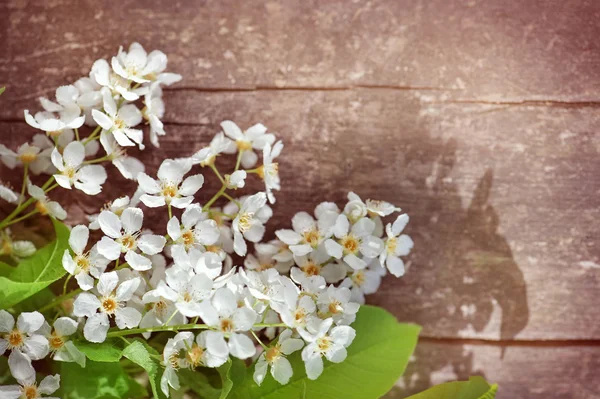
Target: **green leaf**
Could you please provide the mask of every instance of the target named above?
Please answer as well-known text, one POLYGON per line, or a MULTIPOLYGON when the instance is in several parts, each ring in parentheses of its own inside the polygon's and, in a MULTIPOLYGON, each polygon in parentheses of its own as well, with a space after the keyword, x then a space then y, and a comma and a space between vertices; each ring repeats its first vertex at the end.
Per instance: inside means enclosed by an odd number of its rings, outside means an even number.
POLYGON ((123 356, 145 369, 148 375, 154 399, 165 398, 165 396, 160 389, 161 368, 159 361, 155 358, 159 356, 158 352, 142 341, 135 341, 123 350, 123 356))
POLYGON ((215 373, 214 369, 201 368, 196 370, 183 369, 178 371, 179 380, 181 385, 198 394, 199 397, 205 399, 214 399, 225 398, 228 396, 222 396, 222 391, 220 387, 216 386, 214 379, 211 374, 215 373))
POLYGON ((481 377, 470 377, 469 381, 458 381, 441 384, 421 393, 411 396, 406 399, 494 399, 497 391, 497 384, 490 385, 481 377))
POLYGON ((66 399, 102 399, 117 398, 115 399, 139 397, 144 396, 143 388, 133 380, 125 373, 120 364, 112 364, 108 368, 106 364, 88 361, 84 369, 75 363, 61 362, 61 398, 66 399))
POLYGON ((93 343, 83 340, 79 340, 73 341, 76 347, 85 354, 88 359, 95 362, 107 362, 111 363, 115 362, 119 362, 123 355, 124 346, 121 340, 114 339, 108 339, 101 343, 93 343))
POLYGON ((420 327, 415 325, 398 323, 394 316, 382 309, 369 306, 361 306, 357 319, 351 326, 356 329, 356 338, 348 349, 348 357, 342 362, 337 364, 325 361, 323 373, 317 380, 307 379, 299 351, 289 357, 295 373, 287 385, 280 385, 269 375, 259 388, 251 378, 255 367, 245 370, 242 364, 234 362, 230 371, 230 376, 234 386, 229 398, 239 399, 260 398, 269 399, 328 398, 365 399, 378 398, 388 392, 404 371, 416 344, 420 327))
POLYGON ((18 314, 18 313, 34 311, 39 309, 56 299, 56 295, 48 288, 44 288, 44 289, 21 302, 13 307, 15 313, 18 314))
POLYGON ((68 247, 69 229, 59 221, 53 220, 56 235, 56 239, 52 242, 36 252, 33 256, 24 260, 6 276, 0 276, 0 308, 5 309, 9 308, 28 298, 47 287, 52 283, 64 276, 66 272, 62 266, 62 257, 64 252, 68 247))

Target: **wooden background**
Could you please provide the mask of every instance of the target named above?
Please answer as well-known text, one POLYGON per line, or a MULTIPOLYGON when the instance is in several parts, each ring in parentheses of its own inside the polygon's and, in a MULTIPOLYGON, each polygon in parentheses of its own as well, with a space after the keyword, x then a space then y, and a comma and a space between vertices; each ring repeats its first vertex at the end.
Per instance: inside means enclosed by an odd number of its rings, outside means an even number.
MULTIPOLYGON (((159 150, 150 149, 141 156, 153 173, 162 158, 188 155, 208 142, 224 118, 246 127, 258 120, 280 135, 286 144, 280 166, 283 186, 278 198, 274 225, 281 228, 297 210, 310 210, 322 199, 342 202, 347 190, 397 203, 412 216, 409 231, 416 243, 406 278, 386 279, 379 293, 369 300, 392 311, 400 320, 423 324, 422 338, 407 372, 388 397, 400 398, 440 382, 479 374, 500 385, 498 398, 600 398, 600 326, 598 220, 600 213, 600 133, 600 1, 489 0, 275 1, 35 1, 7 0, 0 2, 0 85, 8 86, 0 104, 1 142, 21 143, 35 132, 23 123, 22 109, 39 109, 36 98, 87 73, 94 59, 114 55, 119 47, 138 40, 148 49, 160 49, 169 55, 169 69, 185 76, 183 81, 165 92, 167 136, 159 150)), ((66 198, 73 221, 121 191, 116 185, 99 199, 77 194, 66 198)), ((2 168, 2 179, 11 181, 12 173, 2 168)))

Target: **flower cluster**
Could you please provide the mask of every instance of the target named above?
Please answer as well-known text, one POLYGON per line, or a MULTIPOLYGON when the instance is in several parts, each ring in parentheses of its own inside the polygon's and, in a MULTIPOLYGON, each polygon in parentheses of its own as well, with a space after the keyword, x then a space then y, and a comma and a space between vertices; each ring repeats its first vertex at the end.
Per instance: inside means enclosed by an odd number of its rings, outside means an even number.
POLYGON ((20 195, 5 185, 0 186, 0 197, 18 206, 2 223, 2 252, 18 259, 33 255, 32 243, 13 240, 7 226, 36 214, 64 220, 68 213, 47 194, 57 187, 80 190, 88 195, 97 195, 108 177, 102 164, 110 162, 126 177, 139 183, 134 195, 117 198, 82 224, 73 227, 61 262, 67 274, 63 293, 47 311, 57 317, 51 328, 40 312, 19 314, 16 325, 11 314, 0 310, 0 352, 10 351, 9 366, 19 385, 0 387, 10 397, 50 394, 58 388, 59 376, 48 376, 37 387, 31 362, 52 354, 54 360, 75 362, 85 367, 86 357, 69 338, 74 335, 93 343, 136 334, 151 342, 158 332, 174 331, 163 349, 161 388, 165 395, 180 388, 178 371, 200 367, 220 367, 232 357, 255 360, 254 379, 260 386, 269 372, 280 384, 286 384, 294 374, 288 356, 299 351, 309 379, 316 379, 323 372, 324 362, 343 362, 356 333, 352 326, 365 295, 375 293, 387 271, 399 278, 406 270, 402 259, 413 247, 411 238, 402 233, 409 219, 404 213, 385 225, 384 219, 401 210, 388 202, 362 199, 352 192, 343 208, 329 201, 318 204, 313 213, 299 212, 291 219, 291 228, 276 230, 276 238, 265 240, 265 225, 273 214, 271 207, 280 184, 277 160, 284 145, 260 123, 244 130, 227 120, 208 145, 185 158, 163 160, 156 174, 146 173, 143 163, 125 154, 128 147, 144 148, 144 132, 139 125, 146 118, 150 142, 158 147, 158 137, 165 135, 161 86, 177 82, 181 76, 164 72, 168 58, 160 51, 147 52, 136 42, 126 52, 122 50, 110 61, 96 60, 89 76, 56 90, 56 101, 40 98, 44 111, 32 115, 25 110, 26 123, 44 132, 14 151, 2 146, 0 156, 6 167, 24 166, 24 187, 20 195), (162 231, 151 231, 144 223, 147 213, 167 212, 169 221, 162 231), (221 181, 221 188, 211 197, 201 195, 206 173, 221 181), (264 183, 264 191, 235 195, 252 175, 264 183), (215 163, 216 157, 232 155, 230 173, 221 173, 215 163), (28 173, 52 175, 44 185, 35 186, 28 173), (84 139, 79 131, 85 124, 94 130, 84 139), (75 277, 74 291, 66 292, 70 278, 75 277), (68 298, 75 298, 72 307, 59 306, 68 298), (97 157, 101 145, 105 154, 97 157))

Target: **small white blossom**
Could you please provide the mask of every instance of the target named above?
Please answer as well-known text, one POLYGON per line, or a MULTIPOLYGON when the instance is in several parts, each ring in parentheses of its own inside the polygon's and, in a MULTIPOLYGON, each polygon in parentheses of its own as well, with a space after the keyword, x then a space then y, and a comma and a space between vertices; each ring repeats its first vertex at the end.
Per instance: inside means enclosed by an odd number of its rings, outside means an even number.
POLYGON ((11 256, 15 260, 18 262, 22 258, 26 258, 32 256, 36 252, 36 248, 34 244, 30 241, 24 240, 14 240, 10 229, 7 228, 0 232, 0 254, 11 256))
POLYGON ((4 184, 0 184, 0 198, 10 203, 15 203, 19 200, 20 194, 18 194, 14 191, 12 189, 10 186, 4 184))
POLYGON ((47 135, 57 137, 64 131, 81 127, 85 121, 85 116, 79 116, 80 109, 77 106, 76 113, 72 113, 72 109, 62 113, 60 117, 55 117, 51 112, 40 112, 36 113, 35 117, 30 114, 28 110, 24 110, 25 121, 31 126, 37 129, 44 131, 47 135))
POLYGON ((72 335, 76 333, 78 325, 76 321, 68 317, 60 317, 54 322, 52 328, 46 321, 39 331, 41 333, 48 339, 50 352, 54 353, 53 359, 58 361, 71 362, 77 362, 81 367, 85 367, 86 361, 86 357, 74 344, 69 338, 72 335))
POLYGON ((186 209, 182 215, 181 224, 176 216, 169 220, 167 227, 167 231, 173 242, 177 245, 183 245, 187 251, 192 248, 202 249, 206 246, 214 245, 219 240, 220 232, 216 222, 211 219, 203 220, 203 215, 202 210, 199 205, 195 204, 186 209))
POLYGON ((336 287, 330 284, 327 289, 318 295, 317 302, 320 314, 322 318, 327 317, 332 317, 336 325, 350 325, 355 319, 360 306, 359 303, 351 301, 351 290, 345 287, 336 287))
MULTIPOLYGON (((105 205, 103 209, 110 211, 116 215, 120 216, 125 209, 129 207, 136 207, 139 203, 139 198, 143 193, 136 192, 131 200, 128 196, 121 197, 114 200, 105 205)), ((98 219, 99 214, 95 214, 88 216, 89 223, 90 221, 89 230, 96 230, 100 229, 100 226, 97 219, 98 219)))
POLYGON ((360 304, 365 304, 365 295, 369 295, 375 293, 378 289, 381 283, 381 274, 370 268, 359 270, 353 270, 349 267, 351 274, 342 281, 339 287, 345 287, 350 289, 351 293, 351 300, 360 304))
POLYGON ((228 120, 221 122, 221 126, 225 135, 232 139, 235 143, 238 150, 242 152, 241 159, 241 165, 246 169, 251 168, 257 164, 258 156, 253 150, 263 150, 267 144, 272 145, 275 140, 275 135, 266 133, 268 128, 261 124, 255 124, 244 132, 233 122, 228 120))
POLYGON ((229 189, 237 189, 245 187, 245 180, 247 176, 247 172, 243 170, 238 170, 229 175, 228 173, 224 176, 226 184, 229 189))
POLYGON ((339 240, 328 239, 325 243, 325 247, 328 254, 338 259, 343 258, 344 262, 351 266, 354 269, 363 269, 367 266, 367 262, 359 256, 373 258, 377 257, 383 249, 383 243, 381 239, 372 235, 375 228, 375 223, 371 220, 367 218, 360 218, 352 227, 346 215, 342 214, 337 217, 333 230, 335 237, 339 240))
POLYGON ((155 147, 159 147, 159 143, 158 136, 162 136, 166 135, 163 122, 160 120, 164 117, 165 107, 164 102, 162 99, 162 91, 161 86, 155 83, 151 85, 149 92, 145 95, 144 100, 145 107, 142 112, 144 117, 148 122, 150 126, 150 141, 155 147))
POLYGON ((401 277, 405 272, 404 262, 399 257, 408 255, 414 244, 411 238, 405 234, 401 234, 403 230, 409 221, 409 217, 406 213, 402 215, 398 216, 395 222, 386 226, 386 233, 387 237, 385 241, 385 247, 379 258, 379 260, 382 266, 387 268, 394 276, 401 277))
POLYGON ((101 59, 94 62, 89 77, 99 85, 108 88, 113 94, 122 96, 126 101, 134 101, 139 98, 140 94, 137 93, 142 90, 129 90, 130 83, 124 78, 114 73, 106 60, 101 59))
POLYGON ((127 155, 126 151, 118 144, 113 135, 103 130, 100 137, 100 142, 112 164, 117 168, 122 175, 124 177, 131 180, 137 180, 138 174, 144 172, 145 168, 144 164, 136 158, 127 155))
POLYGON ((253 195, 245 199, 232 224, 232 228, 234 237, 234 249, 237 254, 241 256, 245 255, 247 251, 247 246, 244 239, 253 242, 257 242, 261 240, 265 232, 265 228, 262 222, 255 216, 266 204, 266 194, 261 192, 253 195))
POLYGON ((168 159, 163 161, 157 173, 158 181, 153 179, 145 173, 138 174, 138 183, 142 189, 146 194, 142 195, 140 199, 147 207, 157 207, 169 204, 177 208, 183 209, 191 204, 194 198, 195 193, 201 188, 204 182, 204 177, 200 174, 189 176, 184 180, 184 175, 188 173, 192 166, 190 162, 168 159))
POLYGON ((166 67, 167 59, 166 55, 158 50, 154 50, 149 55, 139 43, 135 42, 130 45, 128 53, 120 48, 117 56, 112 58, 111 65, 114 71, 123 78, 139 83, 143 83, 148 82, 166 67))
POLYGON ((330 238, 333 232, 332 229, 336 222, 339 213, 334 211, 317 208, 319 211, 316 222, 311 215, 306 212, 297 212, 292 219, 292 229, 284 229, 276 231, 277 237, 286 244, 295 256, 303 256, 308 254, 320 247, 325 241, 330 238))
POLYGON ((330 330, 334 320, 330 318, 322 321, 319 325, 314 328, 309 328, 309 331, 300 328, 298 331, 302 337, 309 344, 302 350, 302 358, 305 363, 305 367, 308 378, 313 380, 319 377, 323 370, 323 356, 333 363, 339 363, 346 359, 347 353, 346 349, 352 342, 356 334, 354 329, 348 326, 337 326, 330 330))
POLYGON ((253 377, 254 381, 260 386, 263 382, 269 368, 274 379, 281 384, 287 384, 294 373, 290 361, 285 357, 299 350, 304 346, 304 342, 300 339, 292 338, 292 331, 288 329, 282 332, 277 343, 265 350, 259 357, 256 363, 255 370, 253 377))
POLYGON ((101 192, 101 185, 107 180, 107 175, 104 167, 97 165, 82 165, 85 157, 85 147, 79 142, 75 141, 66 146, 62 155, 59 151, 55 148, 51 156, 52 162, 60 173, 54 175, 56 182, 63 188, 69 189, 73 186, 78 189, 89 195, 95 195, 101 192))
POLYGON ((49 200, 44 191, 44 190, 39 187, 32 184, 28 180, 28 192, 31 197, 37 200, 35 207, 38 212, 42 215, 49 215, 55 218, 60 220, 64 220, 67 216, 66 212, 58 202, 49 200))
POLYGON ((104 112, 96 110, 92 110, 92 115, 95 121, 105 130, 111 133, 120 146, 135 146, 137 143, 140 149, 144 149, 143 140, 143 133, 140 129, 132 129, 142 122, 142 115, 139 109, 134 104, 126 104, 118 107, 109 89, 102 89, 104 108, 104 112))
POLYGON ((33 368, 25 370, 19 365, 11 364, 9 360, 9 365, 11 373, 20 385, 12 385, 0 386, 0 397, 3 399, 19 399, 23 398, 30 399, 37 399, 46 397, 49 399, 58 399, 46 396, 52 394, 58 390, 60 386, 60 375, 56 374, 47 376, 40 382, 39 387, 36 383, 36 376, 35 371, 33 368))
POLYGON ((94 285, 94 278, 99 278, 106 268, 110 261, 100 254, 95 244, 89 252, 85 252, 89 237, 89 231, 87 227, 83 225, 79 225, 74 227, 71 231, 69 239, 69 244, 76 257, 72 257, 68 249, 63 253, 62 264, 64 268, 69 274, 74 275, 80 288, 86 291, 92 289, 94 285))
POLYGON ((206 308, 210 308, 210 304, 205 300, 209 298, 212 292, 213 282, 206 274, 196 274, 190 270, 187 270, 181 267, 175 266, 168 269, 166 273, 165 281, 160 281, 153 295, 156 295, 165 298, 174 303, 177 310, 183 315, 187 317, 194 317, 201 316, 206 308))
POLYGON ((46 172, 51 165, 50 154, 53 148, 42 148, 34 143, 34 145, 30 145, 29 143, 24 143, 18 148, 16 153, 0 143, 0 159, 4 165, 13 170, 16 166, 23 165, 27 165, 29 170, 32 173, 36 175, 46 172))
POLYGON ((200 166, 205 166, 213 164, 216 157, 222 153, 231 153, 235 152, 236 147, 234 142, 224 136, 223 132, 219 132, 212 140, 208 147, 203 148, 196 153, 191 157, 193 163, 202 165, 200 166))
POLYGON ((98 218, 99 225, 105 235, 98 244, 98 252, 102 255, 111 260, 115 260, 119 258, 121 253, 125 253, 125 259, 133 269, 140 271, 151 269, 151 260, 145 257, 136 252, 138 248, 146 255, 155 255, 162 251, 167 240, 162 236, 150 234, 144 234, 140 236, 140 232, 143 221, 143 212, 138 208, 127 208, 122 213, 120 217, 112 212, 106 210, 101 212, 98 218))
POLYGON ((280 181, 278 163, 273 161, 280 155, 283 148, 283 143, 279 141, 272 146, 268 143, 264 146, 263 153, 263 165, 258 170, 258 174, 264 181, 268 198, 270 203, 275 203, 275 198, 272 192, 274 190, 280 190, 280 181))
POLYGON ((138 326, 142 317, 141 313, 136 309, 132 307, 126 306, 126 302, 130 300, 140 284, 140 278, 135 278, 124 281, 119 284, 119 277, 115 271, 101 274, 97 287, 98 296, 86 292, 79 294, 74 303, 74 308, 73 313, 78 317, 88 317, 83 331, 85 337, 88 341, 98 343, 104 341, 110 324, 108 318, 114 316, 117 327, 121 329, 130 328, 134 328, 138 326))

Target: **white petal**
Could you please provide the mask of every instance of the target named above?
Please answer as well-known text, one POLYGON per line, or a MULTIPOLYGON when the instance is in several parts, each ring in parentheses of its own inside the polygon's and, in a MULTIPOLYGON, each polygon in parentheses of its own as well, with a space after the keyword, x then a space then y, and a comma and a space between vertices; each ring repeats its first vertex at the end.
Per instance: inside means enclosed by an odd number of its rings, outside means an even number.
POLYGON ((88 274, 84 272, 80 272, 82 273, 78 273, 75 277, 77 282, 79 286, 83 291, 87 291, 91 290, 94 286, 94 279, 88 274))
POLYGON ((30 359, 35 360, 43 359, 49 352, 49 344, 47 338, 41 335, 33 335, 25 340, 24 345, 23 351, 30 359))
POLYGON ((143 220, 143 213, 141 209, 137 208, 128 208, 123 211, 121 216, 121 220, 124 230, 128 233, 134 233, 140 231, 142 226, 143 220))
POLYGON ((80 293, 74 302, 73 314, 78 317, 90 317, 95 314, 97 310, 101 305, 99 299, 94 295, 90 293, 80 293))
POLYGON ((256 352, 256 349, 252 340, 247 336, 242 334, 232 333, 229 339, 228 344, 231 355, 243 360, 253 356, 256 352))
POLYGON ((386 261, 386 265, 389 271, 396 277, 400 277, 404 275, 405 273, 405 267, 404 263, 399 257, 395 256, 388 256, 387 260, 386 261))
POLYGON ((294 245, 299 243, 301 241, 302 237, 301 235, 290 229, 282 229, 276 231, 276 235, 280 240, 286 244, 290 245, 294 245))
POLYGON ((145 254, 150 255, 154 255, 158 253, 162 252, 163 248, 166 243, 166 239, 162 236, 149 234, 146 234, 141 236, 138 240, 138 246, 145 254))
POLYGON ((272 367, 271 372, 273 378, 281 384, 287 384, 292 376, 293 374, 293 370, 289 361, 284 356, 275 361, 272 367))
POLYGON ((406 214, 402 214, 397 217, 392 226, 392 231, 395 236, 397 236, 402 232, 409 221, 409 216, 406 214))
POLYGON ((150 270, 152 267, 152 263, 150 259, 143 256, 132 251, 128 251, 125 256, 126 262, 130 265, 133 270, 141 271, 150 270))
POLYGON ((110 295, 117 286, 119 279, 117 272, 113 271, 111 272, 103 273, 100 277, 98 282, 97 289, 100 294, 106 296, 110 295))
POLYGON ((395 253, 395 255, 400 256, 404 256, 409 254, 414 245, 414 244, 411 238, 407 235, 404 234, 397 238, 397 245, 395 253))
POLYGON ((141 202, 148 207, 153 208, 160 207, 166 205, 166 203, 164 197, 145 194, 143 194, 140 198, 141 202))
POLYGON ((321 374, 323 370, 323 361, 320 355, 312 358, 305 361, 305 365, 306 373, 309 379, 314 380, 318 378, 321 374))
POLYGON ((13 317, 10 313, 5 310, 0 310, 0 332, 8 332, 12 331, 15 323, 15 321, 13 317))
POLYGON ((112 238, 117 238, 121 237, 121 232, 122 226, 121 221, 117 215, 112 212, 108 211, 102 211, 98 217, 98 222, 104 234, 112 238))
POLYGON ((140 173, 137 177, 138 182, 143 191, 149 194, 156 194, 160 191, 160 187, 158 182, 146 174, 144 173, 140 173))
POLYGON ((12 376, 23 385, 35 383, 35 371, 31 364, 31 359, 27 356, 22 353, 18 350, 13 350, 9 356, 8 363, 12 376))
POLYGON ((223 334, 215 331, 207 331, 200 333, 204 336, 207 350, 214 355, 222 357, 227 357, 229 353, 229 350, 226 342, 223 336, 223 334))
POLYGON ((327 239, 324 244, 327 254, 337 259, 341 258, 343 254, 343 250, 342 246, 333 240, 331 239, 327 239))
POLYGON ((84 225, 76 225, 71 231, 69 238, 69 244, 70 246, 76 254, 82 254, 84 251, 88 241, 89 236, 89 232, 88 228, 84 225))
POLYGON ((51 375, 45 377, 41 382, 38 388, 38 391, 46 395, 50 395, 59 389, 60 385, 60 375, 57 374, 53 376, 51 375))
POLYGON ((183 182, 178 192, 183 196, 192 196, 202 187, 204 182, 204 177, 200 174, 187 177, 183 182))
POLYGON ((257 318, 257 315, 255 311, 251 309, 246 307, 241 307, 243 308, 238 308, 235 312, 233 316, 233 320, 234 324, 236 330, 241 331, 247 331, 251 329, 257 318))
POLYGON ((257 361, 255 366, 255 370, 253 376, 253 378, 257 385, 261 385, 265 378, 268 370, 268 364, 265 359, 265 355, 261 355, 257 361))
POLYGON ((34 312, 24 312, 19 315, 17 319, 17 327, 19 331, 26 333, 32 333, 40 329, 45 321, 43 315, 36 311, 34 312))
POLYGON ((77 331, 78 323, 74 320, 68 317, 59 317, 54 323, 54 327, 57 333, 61 336, 69 336, 73 334, 77 331))
POLYGON ((98 241, 97 248, 98 252, 103 256, 110 260, 115 260, 119 258, 121 253, 121 245, 111 239, 107 237, 103 237, 99 243, 98 241))
POLYGON ((98 343, 105 342, 107 332, 109 328, 109 321, 107 315, 102 313, 98 313, 90 317, 87 321, 84 328, 84 336, 87 340, 91 342, 98 343))
POLYGON ((115 318, 116 323, 118 328, 122 329, 127 328, 134 328, 138 326, 141 320, 142 316, 140 312, 134 308, 130 307, 126 307, 116 311, 115 318))
POLYGON ((117 301, 122 302, 127 301, 131 299, 134 293, 138 288, 141 282, 141 278, 137 277, 136 278, 130 279, 123 282, 118 286, 116 293, 116 297, 117 301))
POLYGON ((63 152, 63 159, 66 164, 75 167, 81 165, 85 157, 85 150, 84 145, 77 141, 74 141, 67 145, 63 152))

